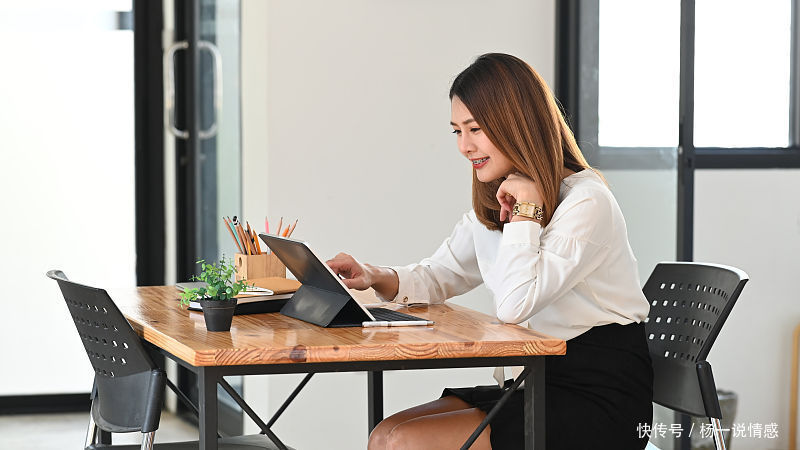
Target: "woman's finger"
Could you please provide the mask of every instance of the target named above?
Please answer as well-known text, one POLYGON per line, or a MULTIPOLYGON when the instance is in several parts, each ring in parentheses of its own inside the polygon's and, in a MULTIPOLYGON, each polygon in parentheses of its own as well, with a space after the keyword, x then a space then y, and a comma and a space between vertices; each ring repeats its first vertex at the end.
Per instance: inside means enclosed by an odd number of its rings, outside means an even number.
POLYGON ((339 253, 332 259, 325 262, 335 273, 345 275, 345 276, 349 275, 358 264, 353 257, 347 254, 343 253, 339 253))
POLYGON ((351 278, 346 278, 342 280, 343 284, 350 289, 364 290, 371 286, 370 285, 365 276, 363 273, 351 278))
POLYGON ((497 199, 501 207, 507 207, 510 209, 511 205, 516 202, 515 201, 514 197, 511 195, 506 193, 502 195, 498 194, 497 199))
POLYGON ((326 263, 334 272, 338 273, 342 269, 344 265, 342 261, 340 260, 334 259, 330 259, 332 260, 327 260, 326 263))

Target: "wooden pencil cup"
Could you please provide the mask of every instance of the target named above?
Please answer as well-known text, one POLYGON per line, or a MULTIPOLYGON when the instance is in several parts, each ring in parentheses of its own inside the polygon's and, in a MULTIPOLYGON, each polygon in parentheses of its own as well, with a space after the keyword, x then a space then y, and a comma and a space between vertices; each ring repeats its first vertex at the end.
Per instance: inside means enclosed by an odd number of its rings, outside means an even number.
POLYGON ((259 278, 272 277, 286 277, 286 267, 278 258, 274 253, 255 255, 246 255, 237 253, 235 256, 236 280, 247 279, 247 280, 259 278))

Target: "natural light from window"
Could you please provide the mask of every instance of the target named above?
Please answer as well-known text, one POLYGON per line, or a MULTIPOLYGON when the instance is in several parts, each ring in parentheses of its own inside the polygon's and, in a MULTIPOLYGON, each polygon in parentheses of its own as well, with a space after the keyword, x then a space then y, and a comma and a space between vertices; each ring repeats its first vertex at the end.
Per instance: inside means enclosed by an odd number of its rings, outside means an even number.
MULTIPOLYGON (((695 61, 695 102, 694 143, 696 147, 786 147, 789 142, 791 0, 702 0, 696 2, 695 61)), ((633 0, 605 0, 599 6, 598 144, 604 147, 675 147, 678 143, 680 28, 680 1, 644 2, 633 0)))
POLYGON ((51 349, 45 359, 31 352, 30 347, 14 345, 4 346, 4 357, 12 367, 25 368, 24 377, 19 370, 6 370, 0 377, 0 395, 18 395, 87 392, 91 389, 93 375, 86 362, 86 355, 57 284, 45 276, 46 270, 61 269, 73 280, 106 288, 135 286, 133 70, 133 31, 117 29, 118 11, 131 8, 130 2, 76 1, 68 2, 0 2, 0 27, 5 65, 0 74, 0 127, 2 134, 3 175, 0 179, 4 217, 0 230, 0 246, 3 250, 0 269, 8 283, 4 314, 11 319, 0 331, 0 340, 7 343, 32 340, 51 349))
POLYGON ((695 86, 695 117, 694 142, 696 147, 788 147, 789 132, 791 0, 703 0, 696 3, 695 86))
POLYGON ((605 147, 676 147, 678 142, 680 6, 680 1, 643 2, 639 0, 599 1, 598 144, 605 147))

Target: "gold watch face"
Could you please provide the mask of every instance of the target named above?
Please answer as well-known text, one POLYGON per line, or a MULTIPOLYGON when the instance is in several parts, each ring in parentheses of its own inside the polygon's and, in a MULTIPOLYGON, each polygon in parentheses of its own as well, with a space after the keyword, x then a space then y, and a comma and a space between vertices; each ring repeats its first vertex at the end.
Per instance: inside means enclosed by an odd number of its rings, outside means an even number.
POLYGON ((524 202, 519 202, 514 205, 512 212, 512 215, 519 215, 533 219, 538 220, 543 220, 543 211, 541 207, 532 203, 524 202))

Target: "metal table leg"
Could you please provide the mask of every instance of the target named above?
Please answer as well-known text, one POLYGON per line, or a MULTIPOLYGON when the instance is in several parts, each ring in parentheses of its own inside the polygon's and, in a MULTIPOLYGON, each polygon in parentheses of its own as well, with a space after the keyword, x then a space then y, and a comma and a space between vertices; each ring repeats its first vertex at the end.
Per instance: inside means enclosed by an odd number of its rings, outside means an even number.
POLYGON ((217 382, 220 377, 218 371, 215 367, 199 367, 197 372, 199 400, 199 415, 198 419, 199 429, 199 450, 218 450, 217 432, 218 418, 217 387, 217 382))
POLYGON ((546 442, 545 435, 545 357, 536 357, 525 367, 531 369, 524 381, 525 385, 524 394, 525 422, 525 450, 541 449, 545 449, 546 442))
POLYGON ((368 381, 368 434, 383 420, 383 371, 367 371, 368 381))

